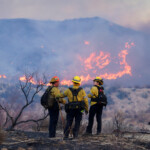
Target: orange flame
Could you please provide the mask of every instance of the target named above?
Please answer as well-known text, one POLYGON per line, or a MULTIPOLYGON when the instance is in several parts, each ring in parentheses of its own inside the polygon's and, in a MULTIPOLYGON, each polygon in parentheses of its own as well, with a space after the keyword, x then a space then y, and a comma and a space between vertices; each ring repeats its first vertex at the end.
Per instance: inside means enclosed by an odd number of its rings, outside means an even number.
MULTIPOLYGON (((61 85, 68 85, 68 86, 72 84, 72 81, 70 80, 63 80, 59 83, 61 83, 61 85)), ((91 78, 89 74, 86 76, 86 77, 82 75, 81 77, 80 75, 81 81, 85 81, 86 82, 90 80, 91 78)))
POLYGON ((61 85, 68 85, 68 86, 72 84, 71 80, 62 80, 61 83, 61 85))
POLYGON ((117 72, 119 73, 110 74, 106 73, 102 75, 101 76, 101 77, 109 80, 113 79, 117 79, 119 76, 119 78, 126 74, 132 75, 131 70, 131 65, 130 67, 126 61, 126 56, 128 53, 128 51, 126 50, 122 50, 118 55, 120 59, 122 59, 122 61, 120 63, 120 65, 124 65, 124 70, 122 71, 117 72))
POLYGON ((42 80, 37 82, 35 80, 32 76, 27 79, 27 77, 25 76, 23 76, 19 78, 20 81, 25 82, 28 80, 28 82, 29 82, 35 85, 39 84, 42 85, 50 86, 51 84, 50 83, 44 84, 42 80))
POLYGON ((84 41, 84 43, 85 45, 89 45, 91 43, 88 41, 84 41))
POLYGON ((81 77, 80 75, 81 81, 82 81, 86 82, 90 80, 91 78, 89 74, 86 76, 86 77, 82 75, 81 77))
MULTIPOLYGON (((95 75, 98 69, 102 69, 109 65, 112 60, 110 53, 105 53, 107 52, 100 51, 99 55, 97 56, 95 52, 91 53, 89 57, 84 59, 79 56, 79 60, 83 62, 84 63, 85 71, 91 70, 90 71, 90 72, 92 71, 95 75)), ((127 54, 128 56, 128 51, 132 46, 136 46, 135 45, 133 42, 129 44, 127 41, 125 44, 125 50, 121 50, 121 51, 118 55, 120 61, 119 62, 120 65, 123 70, 116 73, 108 73, 100 74, 99 76, 102 78, 110 80, 119 78, 126 74, 132 76, 131 67, 127 62, 126 59, 127 54)), ((87 76, 81 75, 80 77, 82 82, 88 82, 90 80, 94 79, 96 75, 93 77, 89 74, 85 75, 87 76)), ((64 79, 60 82, 62 86, 63 85, 68 85, 68 86, 72 84, 72 82, 73 81, 64 79)), ((35 78, 31 77, 27 80, 33 84, 39 84, 33 79, 35 78)), ((24 82, 28 79, 25 76, 21 77, 18 79, 24 82)), ((6 78, 6 76, 2 75, 0 75, 0 77, 6 78)), ((88 41, 87 41, 84 42, 87 44, 89 43, 88 41)), ((48 86, 51 84, 49 83, 45 85, 48 86)), ((39 83, 44 85, 42 81, 39 83)))
POLYGON ((31 75, 27 80, 27 77, 25 76, 23 76, 19 78, 20 81, 25 82, 28 80, 28 82, 32 83, 32 84, 36 85, 37 83, 31 75))
MULTIPOLYGON (((97 56, 96 57, 96 53, 91 53, 89 57, 84 60, 85 68, 85 70, 92 69, 95 67, 96 66, 101 69, 108 65, 111 61, 110 60, 110 54, 109 53, 105 53, 101 51, 100 50, 100 54, 97 56), (93 66, 94 64, 94 67, 93 66)), ((79 59, 82 60, 82 58, 79 59)))
POLYGON ((95 55, 95 53, 91 53, 89 57, 87 59, 86 58, 84 62, 85 64, 86 69, 92 69, 93 68, 91 63, 94 59, 95 55))
POLYGON ((101 69, 108 65, 111 61, 110 60, 110 54, 108 53, 105 54, 105 53, 101 51, 99 55, 100 56, 97 56, 95 60, 96 62, 96 66, 97 66, 101 69))
POLYGON ((6 75, 0 75, 0 78, 7 78, 6 75))
MULTIPOLYGON (((120 60, 120 62, 119 62, 122 67, 123 65, 123 70, 116 73, 107 73, 99 75, 102 78, 110 80, 119 78, 126 74, 130 75, 130 76, 132 75, 131 70, 131 66, 129 66, 126 60, 126 56, 128 55, 128 50, 133 46, 135 46, 136 45, 132 42, 130 45, 127 41, 125 44, 125 48, 126 48, 125 50, 121 50, 121 51, 118 55, 118 56, 120 60)), ((105 67, 110 64, 111 60, 110 55, 109 53, 105 53, 101 51, 99 55, 97 56, 96 57, 96 53, 91 53, 89 57, 85 59, 85 60, 81 58, 81 56, 79 57, 80 61, 84 61, 85 68, 86 72, 88 70, 94 69, 96 67, 100 68, 98 69, 103 69, 105 67)), ((94 77, 92 77, 88 74, 87 76, 81 75, 81 80, 82 82, 86 82, 92 79, 94 79, 94 77)), ((62 80, 61 83, 63 85, 71 85, 71 81, 69 80, 62 80)), ((93 70, 93 73, 96 73, 97 71, 97 69, 93 70)))

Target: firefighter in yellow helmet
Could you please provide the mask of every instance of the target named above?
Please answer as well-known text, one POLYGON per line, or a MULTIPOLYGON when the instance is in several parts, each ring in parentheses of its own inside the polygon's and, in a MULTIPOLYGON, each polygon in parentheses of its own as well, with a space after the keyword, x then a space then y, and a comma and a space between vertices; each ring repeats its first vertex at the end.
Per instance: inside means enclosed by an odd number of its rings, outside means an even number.
POLYGON ((59 78, 57 76, 53 76, 55 77, 52 77, 50 81, 51 85, 51 86, 47 88, 49 88, 49 92, 48 107, 48 111, 50 116, 49 129, 49 137, 52 138, 56 136, 56 130, 59 114, 59 103, 61 103, 65 104, 65 99, 64 101, 61 97, 57 102, 56 97, 59 93, 60 95, 60 91, 58 87, 59 87, 59 78))
POLYGON ((87 126, 85 135, 92 135, 92 129, 94 120, 94 116, 96 115, 97 125, 97 134, 98 136, 101 132, 101 128, 102 120, 101 118, 102 114, 103 106, 107 104, 106 96, 104 94, 104 88, 102 87, 103 83, 103 79, 99 77, 96 77, 93 81, 94 86, 91 89, 89 94, 88 95, 89 98, 91 98, 91 105, 89 113, 89 119, 88 126, 87 126), (102 98, 101 100, 101 96, 103 96, 105 97, 104 102, 102 101, 103 97, 102 98))
POLYGON ((75 76, 72 80, 73 84, 73 87, 68 88, 68 89, 59 95, 57 96, 60 97, 68 97, 68 102, 65 106, 65 110, 67 114, 66 118, 67 122, 64 131, 64 139, 68 139, 69 134, 74 118, 75 120, 75 125, 73 129, 73 137, 76 138, 78 137, 78 135, 81 119, 82 121, 82 113, 84 109, 86 114, 88 113, 88 100, 86 96, 86 94, 83 88, 80 87, 81 81, 80 77, 79 76, 75 76))

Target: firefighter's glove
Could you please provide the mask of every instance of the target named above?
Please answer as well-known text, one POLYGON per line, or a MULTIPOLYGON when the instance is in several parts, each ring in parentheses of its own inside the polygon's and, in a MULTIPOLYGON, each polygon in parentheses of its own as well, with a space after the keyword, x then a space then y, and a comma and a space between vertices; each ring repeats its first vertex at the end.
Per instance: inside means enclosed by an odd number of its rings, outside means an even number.
POLYGON ((60 97, 58 100, 59 103, 62 103, 63 101, 60 97))
POLYGON ((63 101, 63 99, 59 97, 59 95, 56 96, 56 101, 60 103, 64 102, 63 101))
POLYGON ((58 103, 60 100, 60 96, 58 95, 57 94, 55 98, 58 103))
POLYGON ((57 102, 59 102, 59 98, 55 98, 57 102))
POLYGON ((58 96, 57 94, 55 98, 57 99, 61 98, 60 97, 59 93, 58 96))

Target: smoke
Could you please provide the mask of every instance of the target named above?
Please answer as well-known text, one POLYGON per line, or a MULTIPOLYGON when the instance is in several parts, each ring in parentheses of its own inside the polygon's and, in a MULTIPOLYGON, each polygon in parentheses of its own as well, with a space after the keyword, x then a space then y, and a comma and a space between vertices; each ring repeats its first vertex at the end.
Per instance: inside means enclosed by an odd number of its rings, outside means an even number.
POLYGON ((139 25, 139 29, 145 33, 150 35, 150 21, 147 21, 149 22, 139 25))
POLYGON ((0 20, 0 27, 1 31, 0 42, 0 53, 1 59, 0 68, 1 74, 6 74, 6 76, 22 75, 26 69, 31 72, 36 71, 41 73, 45 72, 51 77, 54 75, 58 75, 62 79, 71 80, 74 75, 87 76, 89 73, 91 77, 99 76, 106 73, 110 74, 115 73, 119 71, 123 71, 125 69, 119 64, 121 60, 118 55, 121 51, 126 49, 125 44, 127 41, 130 45, 132 42, 136 45, 128 50, 128 54, 126 56, 126 61, 129 66, 131 66, 131 70, 132 76, 128 74, 123 75, 122 77, 115 80, 105 80, 105 84, 113 84, 129 86, 136 85, 143 85, 148 84, 149 75, 150 71, 148 70, 149 64, 149 56, 150 37, 142 33, 126 28, 117 25, 100 18, 94 18, 77 19, 62 21, 39 21, 22 19, 6 20, 0 20), (111 57, 110 64, 102 68, 96 68, 96 73, 92 72, 95 70, 86 70, 84 62, 78 58, 87 59, 94 52, 96 56, 100 54, 102 51, 104 54, 109 53, 111 57), (89 42, 88 44, 85 44, 85 40, 89 42))
POLYGON ((144 1, 138 0, 112 0, 81 0, 60 0, 54 0, 56 1, 50 0, 17 0, 0 0, 0 18, 21 18, 40 19, 62 20, 67 19, 80 18, 99 16, 126 27, 129 27, 135 29, 139 29, 138 27, 141 23, 145 23, 149 18, 150 8, 149 10, 150 5, 150 1, 148 0, 142 0, 144 1))

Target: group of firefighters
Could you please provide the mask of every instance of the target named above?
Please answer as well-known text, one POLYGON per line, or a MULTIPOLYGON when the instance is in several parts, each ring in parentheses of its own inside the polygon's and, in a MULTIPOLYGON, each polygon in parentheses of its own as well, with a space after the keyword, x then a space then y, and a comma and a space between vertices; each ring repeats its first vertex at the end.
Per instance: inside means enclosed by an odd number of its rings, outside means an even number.
POLYGON ((94 120, 94 116, 96 115, 97 125, 97 134, 98 136, 101 132, 101 125, 102 119, 101 119, 103 107, 104 105, 98 103, 99 95, 100 91, 104 93, 104 89, 102 87, 103 83, 103 79, 99 77, 96 77, 93 81, 93 86, 90 91, 87 98, 86 94, 84 90, 80 85, 81 85, 81 80, 79 76, 75 76, 72 80, 74 86, 67 89, 63 92, 61 93, 58 87, 59 87, 59 78, 55 75, 50 81, 52 89, 49 92, 48 109, 50 117, 49 128, 49 137, 52 138, 56 136, 56 129, 59 115, 60 107, 59 103, 61 103, 65 105, 66 117, 66 124, 64 130, 64 139, 68 139, 72 124, 74 119, 75 119, 75 123, 74 127, 72 131, 73 135, 73 138, 77 138, 78 136, 80 125, 82 119, 82 115, 85 110, 85 112, 86 116, 89 112, 89 116, 88 125, 86 129, 85 135, 92 135, 92 129, 94 120), (88 98, 91 98, 90 107, 90 111, 89 109, 89 105, 88 98), (68 102, 64 99, 62 99, 66 97, 68 98, 68 102))

